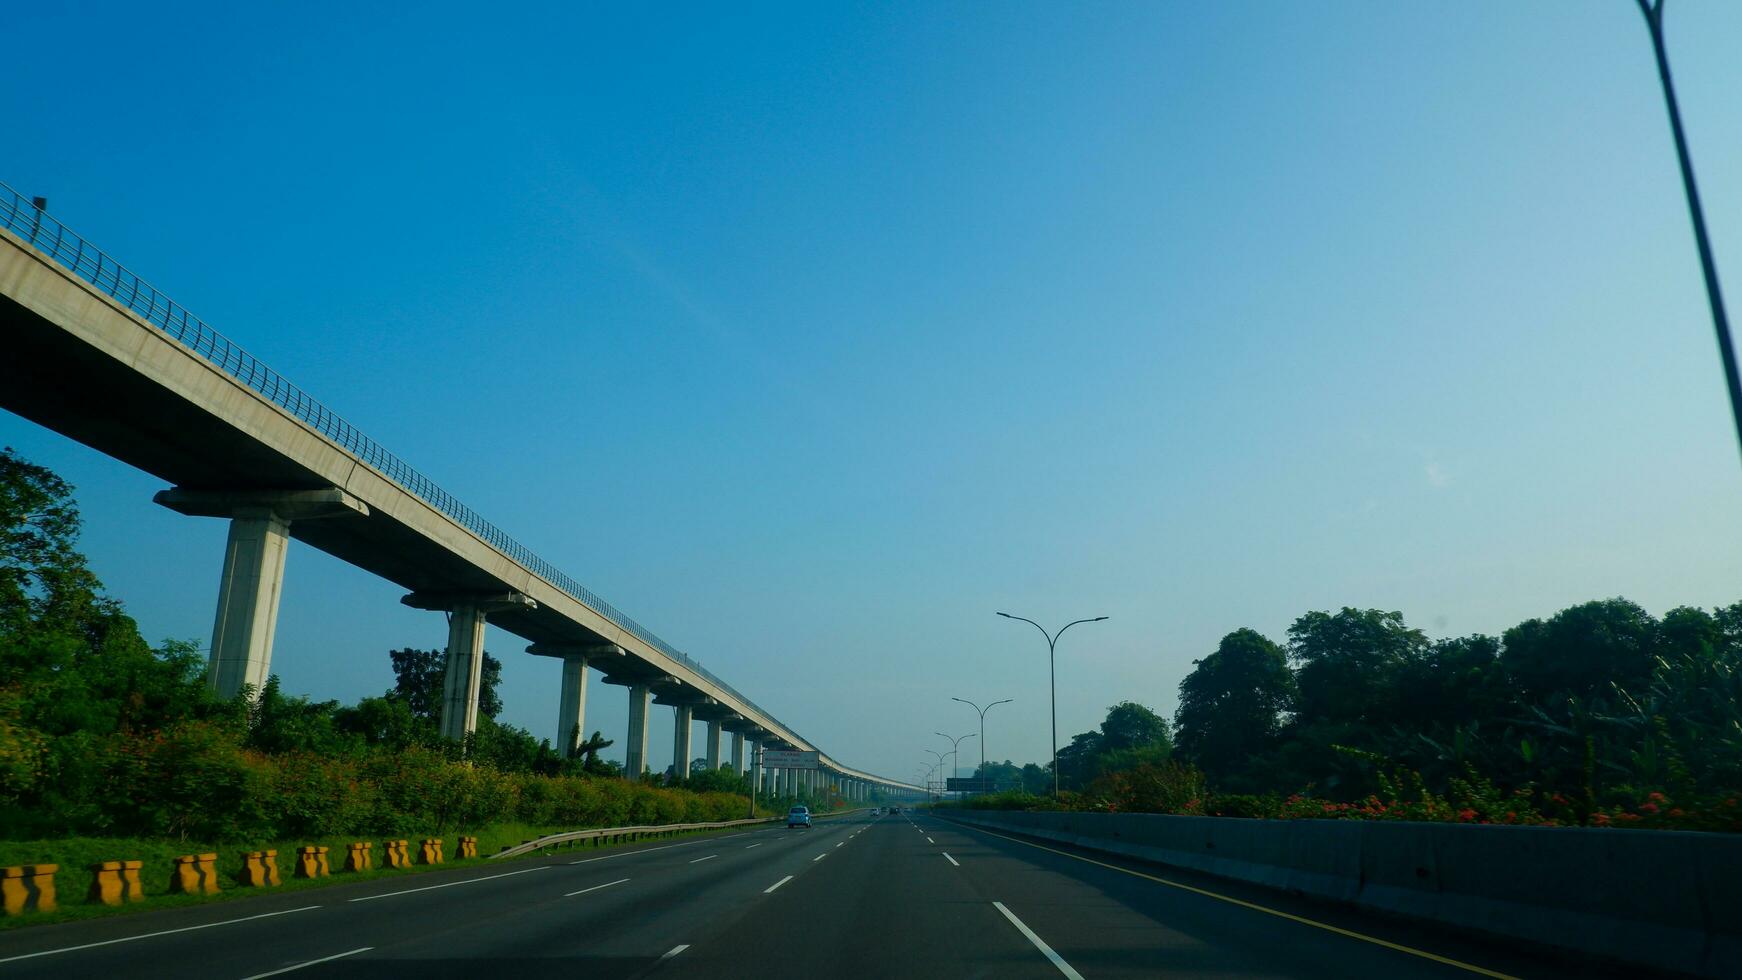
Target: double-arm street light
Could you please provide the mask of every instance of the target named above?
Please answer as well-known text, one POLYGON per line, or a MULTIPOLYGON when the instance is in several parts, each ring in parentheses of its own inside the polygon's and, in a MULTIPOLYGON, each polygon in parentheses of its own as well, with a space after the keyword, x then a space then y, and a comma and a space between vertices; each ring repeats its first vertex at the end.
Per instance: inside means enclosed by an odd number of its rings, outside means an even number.
POLYGON ((981 763, 977 775, 980 780, 986 780, 986 742, 984 738, 984 729, 985 715, 991 708, 1004 703, 1011 703, 1012 699, 1004 699, 992 702, 983 708, 971 701, 960 698, 953 697, 950 699, 973 707, 979 713, 980 723, 981 763))
POLYGON ((1056 643, 1064 631, 1077 624, 1104 621, 1110 617, 1103 616, 1073 621, 1060 628, 1057 632, 1049 634, 1045 628, 1032 620, 998 611, 997 616, 1029 623, 1041 631, 1046 638, 1049 645, 1049 674, 1052 697, 1052 746, 1055 799, 1059 794, 1059 773, 1057 749, 1056 698, 1056 643))
POLYGON ((971 733, 956 738, 941 732, 934 732, 938 735, 952 742, 952 767, 950 776, 954 777, 959 771, 959 744, 962 740, 977 737, 971 733))
MULTIPOLYGON (((924 750, 937 757, 936 772, 941 775, 943 769, 944 761, 948 754, 929 749, 924 750)), ((928 780, 928 797, 930 790, 930 784, 928 780)))
POLYGON ((1738 370, 1737 359, 1719 284, 1717 269, 1694 176, 1691 158, 1672 81, 1663 31, 1663 0, 1637 0, 1649 30, 1678 160, 1685 196, 1689 210, 1717 341, 1725 373, 1729 397, 1738 436, 1742 440, 1742 371, 1738 370))

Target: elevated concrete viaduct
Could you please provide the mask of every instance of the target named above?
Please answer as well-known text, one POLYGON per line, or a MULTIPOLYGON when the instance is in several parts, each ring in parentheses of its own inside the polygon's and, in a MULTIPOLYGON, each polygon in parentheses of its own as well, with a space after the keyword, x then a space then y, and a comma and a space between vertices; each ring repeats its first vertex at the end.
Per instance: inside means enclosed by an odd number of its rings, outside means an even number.
MULTIPOLYGON (((490 524, 380 445, 4 185, 0 185, 0 325, 9 349, 0 362, 0 406, 167 481, 172 487, 155 499, 183 514, 230 519, 211 654, 211 683, 224 696, 262 685, 268 677, 286 550, 293 538, 404 587, 407 605, 449 614, 442 731, 457 739, 474 729, 486 623, 526 639, 530 653, 564 659, 556 743, 572 753, 583 732, 587 671, 599 668, 606 683, 627 687, 630 704, 627 761, 632 778, 646 770, 646 718, 652 700, 676 706, 680 747, 673 760, 681 773, 688 768, 689 714, 710 719, 707 760, 717 763, 719 730, 742 731, 759 743, 818 749, 754 702, 490 524)), ((824 754, 825 767, 888 792, 918 796, 920 787, 843 767, 824 754)), ((735 737, 734 766, 742 760, 735 737)))

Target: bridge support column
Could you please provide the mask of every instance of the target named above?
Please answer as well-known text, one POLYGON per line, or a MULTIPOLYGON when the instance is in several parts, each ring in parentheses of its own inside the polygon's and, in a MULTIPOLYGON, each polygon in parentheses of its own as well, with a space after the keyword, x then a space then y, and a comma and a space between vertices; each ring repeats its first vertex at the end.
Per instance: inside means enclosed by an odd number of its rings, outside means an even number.
POLYGON ((733 732, 732 737, 730 754, 732 771, 734 775, 741 776, 745 770, 745 753, 746 739, 742 732, 733 732))
POLYGON ((690 773, 690 763, 692 755, 693 717, 693 706, 688 704, 674 705, 675 724, 673 753, 674 757, 673 771, 677 779, 687 779, 690 773))
POLYGON ((632 781, 642 780, 647 764, 647 751, 648 741, 647 724, 651 703, 651 688, 646 684, 630 684, 629 689, 629 711, 625 769, 627 778, 632 781))
POLYGON ((476 729, 478 695, 483 664, 486 611, 475 603, 459 603, 450 612, 441 716, 441 732, 445 738, 461 740, 476 729))
POLYGON ((237 513, 230 521, 210 653, 208 683, 223 698, 232 698, 248 685, 257 693, 268 681, 284 567, 287 553, 289 522, 262 508, 257 514, 237 513))
POLYGON ((443 737, 458 741, 475 731, 478 712, 478 700, 484 656, 484 638, 488 614, 492 612, 537 609, 536 601, 516 592, 487 595, 415 592, 401 598, 401 603, 415 608, 448 612, 449 623, 440 729, 443 737))
POLYGON ((361 501, 336 488, 312 491, 208 491, 177 488, 156 493, 154 502, 189 516, 229 517, 231 521, 227 539, 209 659, 208 684, 221 698, 232 698, 249 686, 257 693, 268 681, 291 521, 348 515, 367 516, 370 510, 361 501))
POLYGON ((588 662, 586 656, 564 657, 559 704, 558 729, 558 742, 559 750, 565 758, 575 758, 580 743, 586 738, 584 730, 588 662))
POLYGON ((721 721, 712 720, 707 723, 704 751, 707 766, 710 771, 718 770, 720 766, 721 721))
POLYGON ((559 691, 559 710, 554 744, 565 759, 578 756, 578 747, 587 737, 584 727, 588 676, 588 667, 593 660, 624 656, 624 650, 612 644, 574 645, 539 642, 525 648, 528 654, 557 658, 564 661, 559 691))

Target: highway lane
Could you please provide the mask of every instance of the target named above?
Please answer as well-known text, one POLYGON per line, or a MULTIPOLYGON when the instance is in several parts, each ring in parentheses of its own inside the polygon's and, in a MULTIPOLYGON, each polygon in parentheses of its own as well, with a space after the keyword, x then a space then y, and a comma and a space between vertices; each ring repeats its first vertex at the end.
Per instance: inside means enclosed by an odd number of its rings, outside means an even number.
POLYGON ((1360 974, 1431 977, 1596 975, 1588 965, 1564 963, 1220 881, 1018 841, 924 816, 858 814, 821 822, 811 831, 764 830, 657 842, 597 854, 584 851, 204 907, 0 934, 0 974, 256 977, 275 974, 302 977, 474 976, 499 972, 505 977, 758 977, 790 972, 927 977, 1345 977, 1360 974), (80 949, 68 947, 136 936, 141 938, 80 949))
POLYGON ((593 854, 581 849, 527 861, 506 862, 211 905, 0 933, 0 975, 103 975, 125 977, 250 977, 342 953, 351 955, 300 971, 395 977, 412 968, 425 975, 471 974, 484 967, 512 966, 517 975, 572 976, 577 956, 602 976, 629 976, 651 964, 677 942, 662 945, 667 934, 690 935, 690 924, 739 910, 751 885, 756 895, 780 876, 808 874, 815 854, 860 830, 869 814, 819 820, 811 831, 776 828, 645 843, 593 854))
MULTIPOLYGON (((927 815, 899 816, 875 829, 829 873, 794 881, 743 928, 668 965, 660 976, 753 977, 759 969, 739 966, 772 947, 795 963, 869 964, 893 976, 956 977, 1346 977, 1362 975, 1444 978, 1592 976, 1589 966, 1560 964, 1471 941, 1407 928, 1255 889, 1234 894, 1234 887, 1207 878, 1193 881, 1210 890, 1321 924, 1315 925, 1156 882, 1098 863, 986 834, 927 815)), ((1133 868, 1158 877, 1161 871, 1133 868)))

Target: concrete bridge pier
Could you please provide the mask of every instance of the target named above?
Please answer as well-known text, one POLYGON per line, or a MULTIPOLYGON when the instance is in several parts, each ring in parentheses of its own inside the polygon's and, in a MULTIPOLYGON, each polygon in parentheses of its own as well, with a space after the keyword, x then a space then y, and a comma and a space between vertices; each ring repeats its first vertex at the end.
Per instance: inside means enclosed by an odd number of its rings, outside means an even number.
POLYGON ((529 597, 516 592, 485 594, 415 592, 402 597, 401 603, 414 608, 447 612, 449 625, 440 726, 444 738, 462 740, 476 729, 479 690, 483 665, 485 629, 489 612, 537 609, 537 603, 529 597))
POLYGON ((525 648, 528 654, 557 658, 564 662, 559 692, 559 708, 555 744, 564 758, 574 758, 578 753, 578 747, 587 737, 585 730, 585 715, 588 668, 594 662, 624 657, 625 651, 614 644, 576 644, 534 643, 525 648))
MULTIPOLYGON (((682 683, 675 677, 659 674, 649 676, 639 672, 616 675, 608 674, 602 679, 604 683, 628 688, 629 700, 628 734, 625 751, 625 776, 632 781, 641 780, 648 767, 648 724, 651 707, 656 701, 655 692, 679 687, 682 683)), ((672 703, 660 698, 656 703, 672 703)))
POLYGON ((647 724, 651 703, 651 688, 645 684, 631 684, 629 688, 629 711, 625 769, 627 778, 632 781, 641 780, 646 769, 648 739, 647 724))
POLYGON ((692 756, 693 706, 687 703, 674 705, 674 716, 675 725, 673 754, 674 758, 673 769, 675 776, 679 779, 686 779, 690 772, 690 763, 692 756))
POLYGON ((720 769, 720 748, 722 729, 720 720, 715 719, 707 722, 704 750, 707 768, 711 772, 720 769))
POLYGON ((230 521, 209 659, 208 684, 221 698, 233 698, 248 686, 258 693, 268 679, 291 522, 338 516, 368 516, 368 505, 338 488, 308 491, 230 491, 192 490, 179 487, 154 494, 154 502, 189 516, 228 517, 230 521))
POLYGON ((743 732, 734 732, 732 736, 730 754, 732 772, 736 775, 742 775, 745 771, 745 752, 746 740, 743 732))

